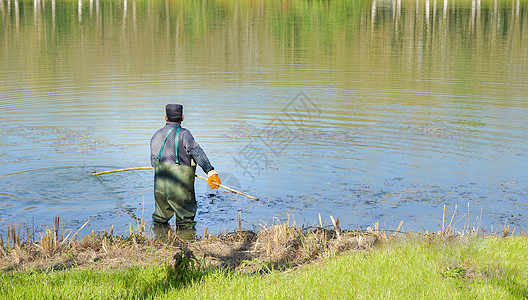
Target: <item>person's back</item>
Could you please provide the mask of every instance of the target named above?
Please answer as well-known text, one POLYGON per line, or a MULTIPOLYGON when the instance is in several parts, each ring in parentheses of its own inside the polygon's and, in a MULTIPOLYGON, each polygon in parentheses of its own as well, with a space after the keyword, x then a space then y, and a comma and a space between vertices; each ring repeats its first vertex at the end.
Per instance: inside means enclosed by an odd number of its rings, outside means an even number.
POLYGON ((194 189, 194 182, 196 165, 197 163, 208 176, 208 182, 211 188, 218 188, 221 182, 214 168, 203 150, 195 140, 189 130, 181 127, 181 123, 184 118, 182 105, 169 103, 166 107, 166 125, 154 134, 150 143, 151 155, 150 153, 151 164, 155 169, 154 185, 155 205, 155 211, 152 216, 155 224, 167 224, 174 214, 176 217, 176 226, 184 228, 192 228, 196 223, 194 219, 197 208, 194 189))

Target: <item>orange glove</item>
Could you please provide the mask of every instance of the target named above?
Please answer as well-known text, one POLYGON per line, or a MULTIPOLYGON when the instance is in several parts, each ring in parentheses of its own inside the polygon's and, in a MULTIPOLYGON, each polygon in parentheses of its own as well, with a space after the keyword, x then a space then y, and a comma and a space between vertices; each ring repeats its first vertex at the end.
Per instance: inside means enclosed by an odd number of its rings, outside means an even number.
POLYGON ((214 174, 208 177, 208 185, 209 185, 211 189, 218 189, 220 184, 221 184, 221 181, 218 175, 216 174, 214 174))

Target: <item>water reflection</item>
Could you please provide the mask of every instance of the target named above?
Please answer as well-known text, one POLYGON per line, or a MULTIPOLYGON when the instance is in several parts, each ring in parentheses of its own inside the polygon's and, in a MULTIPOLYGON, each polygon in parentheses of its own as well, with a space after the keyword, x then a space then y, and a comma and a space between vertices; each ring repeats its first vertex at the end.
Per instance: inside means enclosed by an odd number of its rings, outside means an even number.
POLYGON ((237 173, 241 187, 263 199, 256 203, 221 193, 210 195, 205 187, 199 187, 199 226, 207 226, 214 232, 235 225, 236 211, 241 211, 249 224, 259 224, 289 210, 300 216, 297 224, 316 221, 318 213, 325 215, 340 213, 341 225, 356 228, 383 219, 389 227, 403 220, 413 220, 412 230, 440 224, 431 218, 442 203, 494 210, 483 225, 510 223, 527 226, 518 214, 527 214, 522 198, 527 194, 528 108, 525 97, 528 92, 528 10, 525 1, 482 0, 306 1, 185 1, 110 1, 0 0, 0 134, 0 203, 1 223, 21 219, 28 223, 28 206, 42 224, 56 215, 85 220, 86 215, 97 214, 100 226, 112 223, 117 215, 124 228, 141 213, 141 189, 146 191, 146 203, 152 203, 150 173, 122 174, 97 180, 79 170, 147 165, 147 142, 154 131, 161 126, 165 102, 182 102, 189 113, 187 123, 221 172, 237 173), (321 112, 300 127, 289 117, 286 108, 302 90, 321 112), (282 124, 293 131, 279 155, 260 141, 262 132, 269 132, 270 124, 282 124), (248 176, 236 159, 251 144, 270 161, 254 176, 248 176))
MULTIPOLYGON (((357 1, 353 3, 314 4, 308 5, 300 1, 287 1, 287 9, 280 9, 279 2, 240 3, 236 1, 211 2, 204 6, 192 1, 174 1, 144 2, 138 5, 146 13, 137 17, 137 2, 132 0, 132 15, 128 14, 128 1, 118 1, 101 4, 99 0, 95 0, 95 15, 93 0, 87 2, 87 7, 83 5, 83 0, 77 2, 76 11, 72 11, 72 3, 64 3, 57 8, 55 0, 49 2, 38 0, 31 1, 1 0, 3 34, 7 37, 12 35, 11 26, 15 27, 15 33, 19 35, 20 25, 20 6, 33 9, 33 21, 24 20, 25 33, 35 32, 50 33, 48 24, 50 17, 52 22, 51 32, 64 28, 76 28, 70 16, 75 13, 78 23, 83 23, 79 30, 101 39, 106 28, 100 25, 103 19, 111 26, 120 26, 123 31, 118 30, 114 33, 118 38, 113 42, 120 42, 131 37, 136 40, 150 37, 158 41, 160 37, 174 39, 192 37, 190 42, 196 39, 196 46, 206 39, 211 43, 221 45, 228 41, 236 40, 241 45, 261 45, 266 49, 284 46, 295 49, 306 47, 310 38, 325 36, 321 46, 339 46, 341 38, 353 32, 358 33, 357 28, 366 19, 368 27, 364 32, 378 32, 369 39, 378 40, 390 37, 393 32, 402 37, 424 36, 439 30, 459 36, 465 35, 468 31, 476 34, 479 39, 487 38, 487 34, 498 34, 505 37, 508 31, 515 31, 515 27, 526 27, 521 14, 526 15, 526 11, 521 9, 521 2, 471 0, 469 8, 469 1, 423 1, 370 1, 357 1), (57 13, 63 16, 59 29, 55 26, 57 13), (298 22, 301 20, 316 20, 321 26, 313 27, 314 22, 298 22), (370 14, 365 15, 366 4, 370 5, 370 14), (115 12, 121 14, 120 18, 114 17, 115 12), (132 30, 125 25, 132 23, 132 30), (247 39, 258 35, 259 39, 247 39), (115 22, 121 18, 121 25, 115 22), (87 15, 83 15, 83 10, 87 10, 87 15), (453 13, 467 11, 471 13, 453 13), (138 25, 143 30, 137 31, 138 25), (147 30, 155 27, 155 31, 147 30), (504 27, 507 31, 499 30, 504 27)), ((161 47, 182 47, 187 43, 164 43, 161 47)), ((246 52, 253 52, 258 48, 254 46, 238 49, 246 52)), ((70 30, 65 36, 77 35, 77 30, 70 30)), ((269 54, 281 54, 277 49, 269 54)), ((421 47, 427 46, 419 39, 421 47)), ((23 14, 26 20, 30 15, 23 14)), ((350 42, 343 45, 353 46, 350 42)), ((285 56, 290 51, 284 51, 285 56)))

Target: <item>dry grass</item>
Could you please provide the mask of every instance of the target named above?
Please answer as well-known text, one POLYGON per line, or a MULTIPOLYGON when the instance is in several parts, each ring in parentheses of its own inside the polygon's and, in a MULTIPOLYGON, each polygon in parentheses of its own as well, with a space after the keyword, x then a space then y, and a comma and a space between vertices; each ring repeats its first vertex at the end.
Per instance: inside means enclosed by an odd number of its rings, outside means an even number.
POLYGON ((262 227, 258 232, 248 231, 240 231, 199 240, 188 247, 193 250, 197 257, 204 257, 207 264, 213 266, 220 266, 242 272, 264 272, 272 270, 284 270, 340 252, 347 250, 360 249, 365 249, 373 245, 378 237, 364 232, 346 232, 339 235, 333 230, 319 228, 311 229, 302 229, 284 224, 279 224, 266 227, 262 227))
POLYGON ((128 236, 113 235, 113 230, 90 234, 81 239, 76 238, 78 232, 65 236, 60 231, 60 223, 57 217, 52 227, 45 230, 35 242, 28 237, 21 240, 17 233, 21 230, 12 225, 11 232, 15 232, 15 236, 9 235, 13 242, 7 247, 0 247, 0 271, 17 271, 32 270, 39 271, 62 270, 73 268, 89 268, 100 269, 144 266, 172 262, 176 253, 191 251, 195 257, 210 267, 221 267, 242 272, 266 272, 272 270, 284 270, 343 251, 369 248, 382 236, 373 232, 342 232, 336 227, 332 229, 321 228, 303 229, 287 224, 277 224, 269 226, 262 226, 258 232, 237 230, 236 232, 214 235, 204 232, 204 237, 186 242, 171 230, 167 239, 161 240, 147 237, 144 224, 135 230, 130 230, 128 236))
MULTIPOLYGON (((91 268, 100 269, 143 266, 174 262, 174 258, 179 253, 192 252, 195 257, 209 267, 220 267, 241 272, 253 273, 288 269, 345 251, 370 249, 378 240, 384 241, 396 237, 400 232, 403 220, 395 231, 380 230, 378 222, 364 231, 340 231, 339 221, 330 216, 333 226, 324 227, 319 216, 319 226, 310 228, 301 228, 288 222, 283 224, 261 225, 259 229, 254 231, 242 231, 239 214, 238 218, 239 228, 236 232, 212 235, 205 230, 201 238, 185 241, 182 234, 171 229, 163 240, 148 237, 143 219, 137 225, 136 229, 130 228, 128 236, 113 235, 113 227, 100 233, 93 232, 79 240, 76 235, 90 220, 74 233, 70 232, 65 237, 58 217, 54 219, 54 225, 44 231, 37 240, 32 240, 28 229, 25 239, 20 237, 21 228, 12 224, 8 229, 7 246, 0 246, 0 270, 60 270, 72 268, 91 268)), ((452 237, 476 233, 475 229, 458 231, 451 228, 454 212, 447 224, 444 206, 443 211, 442 230, 432 234, 424 229, 424 235, 431 237, 437 236, 452 237)), ((513 234, 507 226, 501 233, 504 237, 513 234)))

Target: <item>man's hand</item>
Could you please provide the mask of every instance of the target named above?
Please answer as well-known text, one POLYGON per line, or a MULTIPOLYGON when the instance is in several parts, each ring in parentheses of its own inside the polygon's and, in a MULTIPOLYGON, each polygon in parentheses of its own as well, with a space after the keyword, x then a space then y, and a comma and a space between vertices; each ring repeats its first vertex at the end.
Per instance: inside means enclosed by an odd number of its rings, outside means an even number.
POLYGON ((212 170, 208 172, 208 185, 209 185, 211 189, 218 189, 220 184, 221 184, 221 181, 216 171, 214 170, 212 170))

